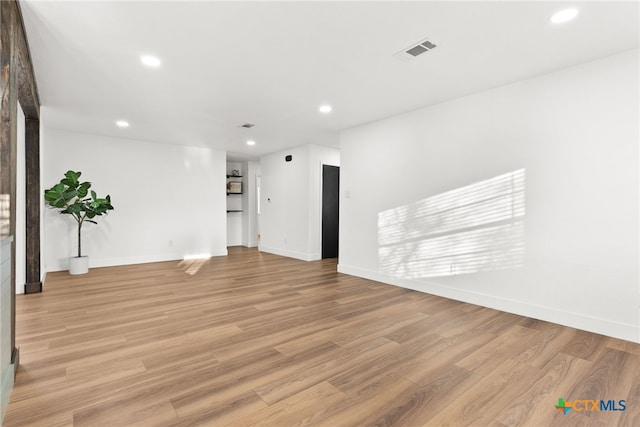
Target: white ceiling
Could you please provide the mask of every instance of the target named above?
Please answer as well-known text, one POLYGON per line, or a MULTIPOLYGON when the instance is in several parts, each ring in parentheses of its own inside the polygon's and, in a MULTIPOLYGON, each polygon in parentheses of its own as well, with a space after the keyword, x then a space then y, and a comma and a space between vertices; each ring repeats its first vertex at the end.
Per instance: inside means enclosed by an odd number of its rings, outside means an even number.
POLYGON ((338 132, 342 129, 638 47, 639 37, 639 2, 305 2, 161 2, 82 1, 70 2, 20 0, 42 103, 50 109, 48 126, 97 134, 177 144, 208 146, 228 151, 237 158, 254 158, 283 148, 310 143, 338 146, 338 132), (439 44, 437 48, 406 63, 392 55, 427 37, 439 44), (553 26, 548 19, 555 12, 569 6, 580 9, 576 21, 553 26), (146 52, 158 56, 163 64, 155 70, 143 66, 138 58, 146 52), (333 105, 333 113, 321 116, 317 109, 322 102, 333 105), (131 122, 126 130, 114 126, 118 118, 131 122), (251 131, 237 127, 246 122, 257 124, 251 131), (244 142, 255 138, 257 145, 249 148, 244 142))

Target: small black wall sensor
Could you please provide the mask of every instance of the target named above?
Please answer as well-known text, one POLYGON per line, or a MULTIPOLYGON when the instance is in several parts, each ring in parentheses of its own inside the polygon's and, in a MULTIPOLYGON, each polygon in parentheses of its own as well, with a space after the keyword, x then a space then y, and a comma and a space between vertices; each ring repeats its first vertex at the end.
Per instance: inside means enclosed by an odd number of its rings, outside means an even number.
POLYGON ((286 155, 285 157, 285 161, 288 162, 292 161, 292 155, 286 155))

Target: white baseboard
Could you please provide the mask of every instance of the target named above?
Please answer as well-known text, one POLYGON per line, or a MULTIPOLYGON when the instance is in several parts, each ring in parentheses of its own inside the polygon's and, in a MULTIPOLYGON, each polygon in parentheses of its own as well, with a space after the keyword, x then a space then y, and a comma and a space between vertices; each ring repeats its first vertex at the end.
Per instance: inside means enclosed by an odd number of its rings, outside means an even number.
POLYGON ((247 242, 249 241, 243 241, 241 244, 241 246, 249 248, 253 247, 257 247, 258 246, 258 242, 256 241, 247 242))
POLYGON ((312 258, 312 254, 301 252, 282 249, 277 248, 273 248, 262 246, 260 246, 259 249, 261 252, 265 252, 286 257, 293 258, 305 261, 310 261, 315 260, 312 258))
MULTIPOLYGON (((89 268, 94 268, 116 266, 140 264, 171 261, 183 260, 184 254, 172 253, 171 254, 151 255, 132 257, 94 259, 90 257, 89 268)), ((47 272, 64 271, 68 270, 68 264, 66 258, 52 266, 47 266, 47 272)), ((226 248, 217 251, 211 254, 212 257, 221 256, 227 256, 228 252, 226 248)))
POLYGON ((399 278, 360 268, 339 264, 338 272, 413 290, 486 307, 510 313, 533 318, 629 341, 640 343, 640 326, 628 324, 574 312, 486 294, 459 289, 427 281, 419 281, 399 278))
POLYGON ((312 261, 320 260, 322 259, 322 255, 319 253, 313 253, 309 254, 309 260, 312 261))

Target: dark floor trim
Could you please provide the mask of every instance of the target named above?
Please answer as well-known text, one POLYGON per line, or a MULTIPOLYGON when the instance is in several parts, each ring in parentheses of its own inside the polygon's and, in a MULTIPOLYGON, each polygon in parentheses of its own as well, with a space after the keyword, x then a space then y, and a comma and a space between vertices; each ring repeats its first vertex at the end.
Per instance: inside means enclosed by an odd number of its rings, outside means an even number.
POLYGON ((41 293, 42 291, 42 282, 37 282, 33 283, 28 283, 24 285, 24 294, 41 293))

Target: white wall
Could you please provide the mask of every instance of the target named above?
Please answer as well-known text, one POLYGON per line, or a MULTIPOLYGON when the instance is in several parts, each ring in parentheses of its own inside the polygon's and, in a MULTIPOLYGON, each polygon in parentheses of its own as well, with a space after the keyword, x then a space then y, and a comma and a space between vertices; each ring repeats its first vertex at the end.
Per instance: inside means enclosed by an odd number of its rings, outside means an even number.
POLYGON ((638 251, 639 139, 639 53, 635 50, 347 130, 341 134, 341 178, 340 271, 401 286, 629 340, 640 342, 638 251), (483 197, 501 187, 503 194, 494 207, 465 204, 464 198, 483 197), (521 169, 524 176, 524 205, 510 209, 508 203, 517 206, 519 196, 503 196, 518 186, 514 184, 521 169), (448 262, 448 271, 436 271, 435 266, 448 262))
MULTIPOLYGON (((43 183, 46 189, 58 182, 69 168, 82 171, 81 179, 91 181, 99 196, 111 195, 115 210, 98 219, 98 225, 88 223, 83 226, 83 254, 90 255, 90 266, 95 267, 181 259, 185 256, 207 254, 214 256, 226 255, 226 232, 225 153, 217 150, 106 137, 51 129, 44 129, 46 143, 43 148, 43 183)), ((68 256, 74 256, 76 251, 75 222, 69 217, 61 215, 50 209, 46 209, 46 271, 54 271, 68 269, 68 256)))
POLYGON ((16 174, 16 225, 15 248, 16 252, 15 269, 15 285, 17 294, 23 294, 26 281, 26 175, 25 152, 25 138, 26 126, 24 113, 19 102, 17 103, 17 144, 16 159, 17 163, 16 174))
POLYGON ((309 261, 321 259, 321 202, 322 164, 339 166, 340 154, 338 149, 313 145, 305 145, 262 157, 260 166, 262 187, 261 192, 261 210, 260 227, 261 237, 260 250, 281 255, 309 261), (286 162, 284 157, 290 153, 293 157, 292 162, 286 162))
POLYGON ((254 247, 258 246, 258 226, 257 203, 257 195, 256 180, 260 173, 260 164, 257 162, 245 162, 243 165, 246 171, 244 180, 246 188, 244 204, 246 208, 245 215, 243 216, 242 235, 242 245, 248 247, 254 247))
POLYGON ((309 146, 302 146, 261 157, 260 165, 262 186, 261 191, 261 233, 260 250, 262 251, 304 260, 310 260, 308 251, 309 173, 309 146), (293 155, 292 162, 285 162, 285 155, 293 155))
POLYGON ((45 165, 43 148, 46 144, 45 137, 46 133, 44 129, 43 122, 46 118, 47 111, 47 107, 41 107, 41 116, 39 134, 39 151, 40 189, 40 193, 42 196, 40 200, 40 270, 41 274, 40 281, 44 286, 47 271, 46 266, 46 241, 47 237, 46 232, 46 223, 45 218, 46 210, 46 206, 44 202, 44 192, 47 187, 44 181, 44 169, 45 165))

